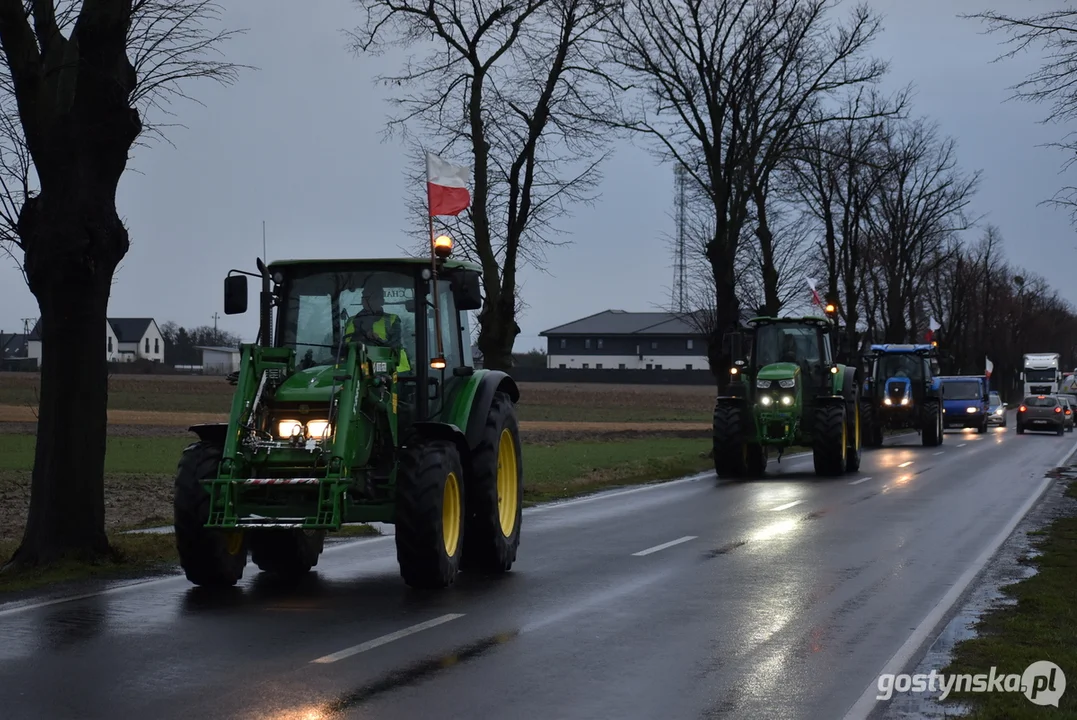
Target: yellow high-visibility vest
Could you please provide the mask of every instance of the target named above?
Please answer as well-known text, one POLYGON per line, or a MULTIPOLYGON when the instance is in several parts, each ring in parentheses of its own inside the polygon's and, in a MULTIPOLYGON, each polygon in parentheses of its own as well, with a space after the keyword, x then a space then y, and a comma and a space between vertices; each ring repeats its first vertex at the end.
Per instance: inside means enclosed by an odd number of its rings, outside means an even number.
MULTIPOLYGON (((388 328, 385 321, 388 317, 389 326, 395 325, 399 322, 399 318, 394 314, 385 314, 372 324, 372 330, 375 336, 383 340, 388 340, 388 328)), ((401 353, 397 368, 397 373, 404 373, 411 370, 406 350, 402 346, 399 351, 401 353)), ((345 328, 345 335, 354 335, 356 331, 353 316, 348 322, 345 328)))

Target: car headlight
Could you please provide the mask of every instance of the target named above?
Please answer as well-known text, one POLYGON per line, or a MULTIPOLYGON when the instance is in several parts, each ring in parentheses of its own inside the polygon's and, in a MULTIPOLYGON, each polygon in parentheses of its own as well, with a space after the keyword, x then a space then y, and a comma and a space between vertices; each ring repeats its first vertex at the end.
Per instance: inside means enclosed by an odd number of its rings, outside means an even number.
POLYGON ((977 408, 973 407, 968 407, 966 411, 967 413, 972 414, 977 412, 977 408))
POLYGON ((757 379, 756 383, 756 387, 762 389, 767 389, 771 387, 771 381, 763 379, 757 379))
POLYGON ((779 386, 784 389, 792 389, 795 385, 795 379, 792 378, 788 379, 784 379, 779 381, 779 386))
POLYGON ((1000 407, 995 410, 995 414, 998 415, 1002 415, 1003 413, 1003 408, 1000 407))

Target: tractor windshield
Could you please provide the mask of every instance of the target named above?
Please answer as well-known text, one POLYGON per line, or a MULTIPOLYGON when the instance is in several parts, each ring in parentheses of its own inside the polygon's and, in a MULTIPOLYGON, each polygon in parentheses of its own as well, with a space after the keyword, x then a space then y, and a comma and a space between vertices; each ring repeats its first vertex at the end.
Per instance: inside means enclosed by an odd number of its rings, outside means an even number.
POLYGON ((756 366, 761 367, 779 362, 806 363, 810 366, 821 363, 819 330, 811 325, 774 323, 763 325, 757 328, 753 344, 756 366))
POLYGON ((353 271, 349 272, 319 272, 293 276, 289 282, 282 321, 283 345, 295 349, 298 367, 310 367, 334 362, 342 342, 354 341, 403 348, 409 358, 415 358, 414 278, 408 274, 386 271, 353 271))
POLYGON ((876 379, 882 383, 891 378, 907 378, 913 381, 922 380, 922 360, 919 356, 909 353, 884 355, 878 358, 876 366, 876 379))

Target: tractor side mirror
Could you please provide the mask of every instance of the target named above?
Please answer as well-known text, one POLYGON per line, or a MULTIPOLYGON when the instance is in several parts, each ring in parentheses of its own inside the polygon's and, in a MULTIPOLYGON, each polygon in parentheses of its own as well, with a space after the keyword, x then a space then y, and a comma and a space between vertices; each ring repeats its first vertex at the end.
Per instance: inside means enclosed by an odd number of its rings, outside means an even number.
POLYGON ((461 311, 481 309, 483 301, 481 289, 480 273, 469 270, 465 270, 454 273, 450 280, 453 295, 457 310, 461 311))
POLYGON ((227 315, 243 314, 247 311, 248 305, 248 288, 247 277, 244 275, 233 275, 225 278, 224 289, 224 308, 227 315))

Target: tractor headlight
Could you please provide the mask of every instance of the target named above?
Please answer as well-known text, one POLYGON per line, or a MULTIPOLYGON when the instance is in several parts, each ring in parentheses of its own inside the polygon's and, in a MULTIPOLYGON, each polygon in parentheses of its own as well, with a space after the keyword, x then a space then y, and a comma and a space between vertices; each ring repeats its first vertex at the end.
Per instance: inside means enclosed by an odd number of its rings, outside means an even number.
POLYGON ((889 397, 885 397, 887 398, 884 398, 883 403, 888 406, 893 404, 889 397))
POLYGON ((905 397, 901 398, 900 403, 903 406, 909 405, 909 401, 908 397, 905 397))
POLYGON ((767 389, 771 387, 771 381, 763 379, 757 379, 756 383, 756 387, 762 389, 767 389))
POLYGON ((769 406, 773 403, 773 399, 769 396, 762 396, 760 399, 760 403, 764 406, 769 406))
POLYGON ((781 396, 781 404, 784 406, 789 406, 793 404, 793 400, 792 396, 788 395, 781 396))
POLYGON ((784 379, 779 381, 779 387, 786 389, 792 389, 795 385, 795 379, 792 378, 788 379, 784 379))
POLYGON ((312 420, 307 423, 306 429, 309 437, 321 439, 327 437, 329 434, 329 420, 312 420))
POLYGON ((304 433, 304 426, 300 421, 296 420, 287 419, 278 422, 278 436, 284 439, 295 437, 297 435, 302 436, 304 433))

